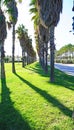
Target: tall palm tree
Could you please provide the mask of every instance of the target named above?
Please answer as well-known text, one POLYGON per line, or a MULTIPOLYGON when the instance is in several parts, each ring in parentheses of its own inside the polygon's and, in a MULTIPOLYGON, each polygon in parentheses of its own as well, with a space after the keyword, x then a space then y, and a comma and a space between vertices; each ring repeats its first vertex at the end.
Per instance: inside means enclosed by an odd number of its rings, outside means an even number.
POLYGON ((42 42, 42 46, 43 58, 43 66, 46 73, 48 72, 47 62, 48 48, 48 43, 49 39, 48 35, 49 33, 48 29, 43 26, 40 24, 39 27, 39 35, 42 42))
POLYGON ((36 54, 32 45, 32 38, 31 40, 30 36, 28 36, 26 48, 27 50, 27 64, 29 64, 35 61, 36 59, 36 54))
POLYGON ((4 42, 6 38, 7 34, 6 25, 5 17, 3 12, 1 8, 1 1, 0 4, 0 47, 1 55, 0 53, 1 57, 1 68, 0 66, 1 70, 1 78, 5 78, 5 74, 4 65, 4 55, 5 57, 4 50, 4 42))
POLYGON ((42 0, 44 1, 40 0, 37 0, 38 9, 40 17, 40 19, 41 23, 44 27, 49 28, 49 32, 50 44, 50 81, 53 82, 54 82, 54 52, 55 48, 54 39, 54 33, 55 25, 56 27, 60 18, 60 12, 62 12, 62 6, 63 0, 42 0))
POLYGON ((41 43, 42 42, 39 35, 39 27, 40 23, 39 14, 37 9, 37 5, 36 0, 31 0, 30 6, 31 6, 30 10, 29 10, 32 15, 33 13, 32 20, 34 23, 35 37, 36 46, 39 58, 39 59, 41 66, 43 62, 42 54, 41 50, 42 52, 42 49, 43 45, 42 47, 41 43))
POLYGON ((17 22, 18 14, 18 10, 16 5, 16 1, 14 0, 5 0, 5 3, 7 7, 7 11, 9 15, 9 19, 11 26, 12 24, 12 30, 13 28, 12 33, 12 72, 15 73, 15 62, 14 64, 15 60, 15 26, 17 22))
POLYGON ((33 48, 32 43, 32 39, 29 37, 27 49, 28 49, 28 62, 29 64, 35 61, 36 59, 36 54, 33 48))
POLYGON ((30 62, 34 61, 35 58, 36 60, 35 56, 36 58, 36 54, 34 50, 33 51, 32 43, 32 39, 31 39, 29 35, 28 37, 28 31, 23 24, 19 25, 16 31, 17 35, 18 35, 18 39, 19 39, 22 50, 22 67, 26 66, 25 65, 25 57, 26 59, 27 64, 32 63, 30 62), (26 57, 25 55, 26 53, 26 57), (33 60, 32 61, 32 59, 33 59, 33 60))
POLYGON ((26 45, 27 47, 28 35, 28 31, 22 23, 21 26, 20 24, 16 30, 16 32, 18 36, 19 42, 20 40, 20 45, 22 49, 22 67, 24 67, 24 62, 25 52, 27 52, 26 48, 27 49, 26 45))
POLYGON ((37 4, 37 0, 31 0, 30 7, 31 5, 30 12, 31 13, 35 16, 32 17, 32 19, 34 22, 35 35, 36 45, 37 50, 39 58, 39 60, 42 66, 46 73, 47 71, 47 61, 48 47, 48 39, 47 41, 48 37, 47 39, 49 33, 47 28, 46 28, 43 26, 42 25, 40 20, 40 16, 38 12, 38 11, 37 7, 38 9, 37 4))

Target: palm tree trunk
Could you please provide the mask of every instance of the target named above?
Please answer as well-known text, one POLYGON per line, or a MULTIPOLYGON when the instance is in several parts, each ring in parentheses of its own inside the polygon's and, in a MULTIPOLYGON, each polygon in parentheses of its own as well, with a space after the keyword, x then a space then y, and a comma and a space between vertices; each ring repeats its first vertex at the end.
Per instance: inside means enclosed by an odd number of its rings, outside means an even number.
POLYGON ((44 43, 43 43, 41 51, 42 51, 42 67, 44 70, 44 43))
POLYGON ((15 51, 15 24, 13 22, 13 26, 12 37, 13 35, 12 42, 12 72, 15 73, 15 53, 14 55, 15 51))
POLYGON ((38 40, 39 50, 38 54, 39 58, 39 62, 41 65, 41 58, 40 47, 40 39, 38 34, 38 40))
POLYGON ((1 78, 1 43, 0 45, 0 80, 1 78))
POLYGON ((48 43, 45 43, 46 47, 45 54, 45 71, 47 74, 48 70, 48 63, 47 59, 48 53, 48 43))
POLYGON ((54 26, 52 25, 49 30, 50 40, 50 82, 54 82, 54 48, 55 50, 54 45, 54 26))
POLYGON ((5 78, 5 73, 4 60, 4 55, 5 57, 4 50, 4 44, 2 44, 1 47, 1 77, 2 79, 5 78))
POLYGON ((23 48, 22 49, 22 67, 25 67, 25 52, 23 48))
POLYGON ((27 66, 29 63, 29 56, 27 51, 27 66))

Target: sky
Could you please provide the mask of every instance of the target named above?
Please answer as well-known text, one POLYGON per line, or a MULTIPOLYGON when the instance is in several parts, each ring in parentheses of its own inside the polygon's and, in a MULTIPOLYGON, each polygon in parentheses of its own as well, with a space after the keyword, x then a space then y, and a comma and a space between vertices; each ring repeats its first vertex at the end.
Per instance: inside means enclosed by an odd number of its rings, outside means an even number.
POLYGON ((71 29, 72 31, 72 24, 73 22, 72 17, 74 16, 74 12, 72 10, 73 4, 73 0, 63 0, 63 11, 60 17, 60 20, 55 30, 55 36, 56 40, 55 41, 57 50, 58 49, 65 45, 70 43, 73 44, 74 44, 74 37, 73 32, 70 32, 71 29))
MULTIPOLYGON (((63 10, 61 15, 60 16, 60 20, 56 28, 55 29, 55 39, 56 49, 58 50, 63 46, 69 44, 69 43, 74 44, 74 37, 73 32, 70 32, 71 29, 72 31, 72 24, 73 22, 72 17, 74 16, 74 12, 72 10, 73 4, 73 0, 63 0, 63 10)), ((18 17, 18 21, 16 27, 17 28, 19 24, 24 24, 24 25, 28 31, 29 37, 30 35, 33 41, 33 45, 35 49, 34 31, 33 24, 33 22, 31 20, 31 14, 29 12, 30 7, 29 6, 30 0, 22 0, 24 1, 20 4, 18 4, 18 10, 19 14, 18 17)), ((6 55, 12 55, 12 30, 9 30, 7 35, 7 39, 5 41, 5 49, 6 55)), ((17 38, 16 37, 15 51, 15 55, 16 55, 20 56, 21 54, 21 49, 20 44, 17 38)))

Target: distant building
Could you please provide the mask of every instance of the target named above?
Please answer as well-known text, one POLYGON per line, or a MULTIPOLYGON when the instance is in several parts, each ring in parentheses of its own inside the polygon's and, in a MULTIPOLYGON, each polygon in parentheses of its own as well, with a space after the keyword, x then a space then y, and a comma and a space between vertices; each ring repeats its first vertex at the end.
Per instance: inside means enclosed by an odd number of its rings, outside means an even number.
POLYGON ((69 63, 74 63, 74 52, 69 51, 67 52, 66 52, 62 54, 57 56, 56 54, 55 58, 55 62, 61 62, 66 63, 71 62, 69 63))

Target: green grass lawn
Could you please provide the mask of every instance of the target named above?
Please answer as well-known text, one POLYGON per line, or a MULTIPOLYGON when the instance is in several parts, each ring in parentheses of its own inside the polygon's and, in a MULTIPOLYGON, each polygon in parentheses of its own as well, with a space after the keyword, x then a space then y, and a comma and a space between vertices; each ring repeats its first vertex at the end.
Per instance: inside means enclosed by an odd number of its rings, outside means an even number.
MULTIPOLYGON (((74 77, 70 76, 67 75, 60 71, 56 69, 55 72, 55 81, 52 85, 52 83, 50 83, 50 79, 49 74, 46 75, 41 68, 41 66, 37 62, 22 68, 20 63, 18 64, 17 62, 16 67, 16 72, 14 75, 11 70, 11 63, 5 64, 6 75, 6 79, 1 80, 0 86, 0 130, 74 130, 74 122, 72 119, 72 113, 74 105, 74 77)), ((50 67, 49 70, 50 72, 50 67)))

